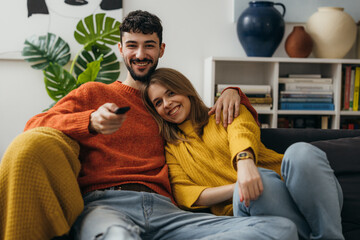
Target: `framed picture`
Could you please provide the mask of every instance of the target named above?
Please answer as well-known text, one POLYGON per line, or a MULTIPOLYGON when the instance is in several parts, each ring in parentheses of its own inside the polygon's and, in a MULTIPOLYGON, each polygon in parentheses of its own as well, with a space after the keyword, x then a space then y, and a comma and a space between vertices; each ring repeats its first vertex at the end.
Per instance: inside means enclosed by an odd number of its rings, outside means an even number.
POLYGON ((33 35, 44 35, 50 32, 55 34, 65 40, 70 46, 72 58, 81 47, 76 41, 74 37, 74 33, 76 26, 80 19, 84 18, 92 14, 103 13, 110 17, 114 18, 121 23, 123 17, 122 8, 122 0, 28 0, 26 1, 2 1, 0 9, 0 27, 1 31, 0 46, 0 59, 22 59, 21 52, 24 46, 25 39, 33 35))

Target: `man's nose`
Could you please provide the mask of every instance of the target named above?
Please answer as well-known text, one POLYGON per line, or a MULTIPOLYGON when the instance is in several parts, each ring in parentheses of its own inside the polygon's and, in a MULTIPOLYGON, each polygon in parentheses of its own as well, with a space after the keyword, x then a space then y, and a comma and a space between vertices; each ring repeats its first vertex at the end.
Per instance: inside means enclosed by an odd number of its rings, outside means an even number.
POLYGON ((145 49, 143 47, 139 47, 136 54, 136 58, 141 60, 142 59, 146 58, 145 57, 145 49))

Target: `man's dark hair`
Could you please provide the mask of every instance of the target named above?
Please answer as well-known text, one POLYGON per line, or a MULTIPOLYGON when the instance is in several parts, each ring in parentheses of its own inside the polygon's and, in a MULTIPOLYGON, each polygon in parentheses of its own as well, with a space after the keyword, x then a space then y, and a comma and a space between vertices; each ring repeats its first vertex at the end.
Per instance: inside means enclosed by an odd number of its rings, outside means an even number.
POLYGON ((122 38, 124 33, 126 32, 130 33, 130 32, 147 34, 151 34, 156 33, 159 39, 159 44, 163 43, 162 42, 162 31, 163 29, 161 24, 161 20, 156 16, 146 11, 139 10, 135 10, 137 11, 130 12, 124 19, 121 25, 120 26, 120 41, 122 44, 122 38))

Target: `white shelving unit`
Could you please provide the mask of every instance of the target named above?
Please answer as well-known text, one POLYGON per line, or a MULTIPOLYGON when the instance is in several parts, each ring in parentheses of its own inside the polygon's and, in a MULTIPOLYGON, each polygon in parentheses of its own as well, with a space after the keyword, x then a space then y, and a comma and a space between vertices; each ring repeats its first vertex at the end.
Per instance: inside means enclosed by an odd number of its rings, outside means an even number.
POLYGON ((278 118, 282 116, 297 115, 310 115, 329 116, 331 120, 331 124, 328 128, 335 129, 340 129, 341 118, 360 116, 360 111, 353 112, 347 111, 341 111, 342 77, 342 66, 348 64, 356 64, 360 65, 360 59, 331 59, 309 58, 270 58, 254 57, 238 58, 216 57, 210 57, 205 59, 204 74, 204 92, 203 94, 205 103, 210 106, 213 104, 215 95, 215 85, 220 84, 267 84, 272 86, 273 108, 269 111, 258 111, 259 115, 264 118, 271 128, 277 128, 278 118), (279 92, 279 77, 284 77, 290 74, 320 74, 324 77, 333 79, 334 99, 335 110, 330 111, 313 111, 281 110, 278 108, 279 92))

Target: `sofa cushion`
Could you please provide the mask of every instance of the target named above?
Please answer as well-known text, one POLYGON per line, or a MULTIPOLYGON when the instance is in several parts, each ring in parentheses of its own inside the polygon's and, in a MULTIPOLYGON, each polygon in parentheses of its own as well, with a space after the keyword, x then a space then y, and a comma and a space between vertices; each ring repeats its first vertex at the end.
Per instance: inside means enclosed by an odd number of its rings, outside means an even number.
POLYGON ((344 197, 344 203, 342 211, 342 220, 343 230, 346 239, 353 239, 352 236, 360 236, 360 184, 360 137, 353 137, 351 138, 342 138, 331 140, 326 140, 311 142, 314 145, 326 152, 329 162, 335 173, 342 188, 344 197))

